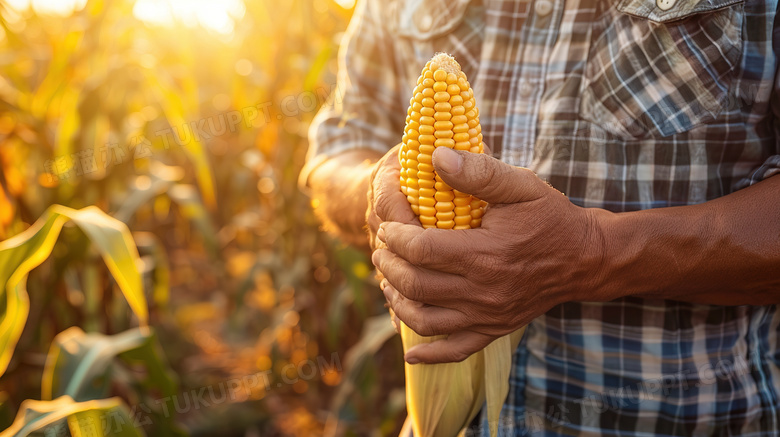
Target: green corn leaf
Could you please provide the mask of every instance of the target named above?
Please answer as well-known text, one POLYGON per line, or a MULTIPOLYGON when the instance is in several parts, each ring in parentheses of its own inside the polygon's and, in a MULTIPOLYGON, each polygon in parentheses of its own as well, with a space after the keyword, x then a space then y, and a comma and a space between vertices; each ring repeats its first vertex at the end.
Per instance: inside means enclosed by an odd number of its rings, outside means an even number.
POLYGON ((177 204, 183 216, 190 220, 194 225, 203 239, 204 245, 211 254, 216 254, 218 249, 218 245, 215 237, 216 233, 208 213, 200 196, 194 186, 183 184, 176 184, 170 188, 167 194, 173 202, 177 204))
POLYGON ((157 236, 149 232, 134 232, 133 237, 144 261, 144 274, 152 276, 152 300, 158 308, 164 309, 168 306, 170 295, 170 269, 167 254, 163 245, 157 236))
POLYGON ((0 291, 0 361, 0 375, 5 372, 25 324, 29 310, 29 298, 25 288, 28 273, 48 258, 65 222, 71 220, 83 230, 101 255, 127 301, 142 326, 147 325, 148 311, 139 270, 139 258, 137 250, 129 231, 123 223, 110 217, 94 206, 76 210, 59 205, 54 205, 45 211, 41 218, 25 231, 0 243, 0 283, 3 287, 0 291))
POLYGON ((371 361, 376 353, 387 341, 395 336, 395 331, 391 323, 390 314, 382 314, 366 319, 359 341, 348 350, 344 362, 344 379, 332 401, 330 414, 333 419, 339 417, 341 410, 347 402, 348 397, 357 389, 358 381, 366 367, 367 363, 371 361))
MULTIPOLYGON (((71 327, 56 336, 51 346, 47 359, 42 380, 42 399, 48 400, 63 396, 67 396, 78 401, 84 401, 102 398, 108 395, 115 383, 122 380, 122 374, 114 366, 117 361, 122 361, 132 367, 142 366, 146 371, 146 376, 141 380, 136 381, 146 394, 154 392, 164 397, 176 396, 177 385, 162 356, 155 335, 148 327, 135 328, 116 335, 105 335, 98 333, 84 333, 79 327, 71 327)), ((159 413, 159 420, 167 423, 162 428, 170 431, 174 435, 181 435, 171 416, 159 413)))
POLYGON ((95 333, 87 334, 78 327, 71 327, 56 336, 50 348, 42 380, 42 400, 50 400, 63 395, 69 396, 77 401, 81 401, 105 397, 108 393, 107 375, 113 361, 120 353, 140 348, 151 339, 151 332, 147 327, 134 329, 112 336, 95 333))
MULTIPOLYGON (((197 181, 202 193, 205 204, 210 208, 214 208, 216 204, 216 192, 213 171, 210 164, 205 146, 190 132, 189 137, 181 146, 194 166, 197 181)), ((156 95, 167 119, 172 127, 180 130, 189 129, 188 120, 185 115, 185 106, 180 95, 176 90, 161 83, 158 78, 150 77, 150 88, 156 95)))
POLYGON ((14 437, 60 435, 68 435, 65 429, 74 437, 96 437, 101 436, 124 437, 139 437, 143 435, 139 428, 135 427, 129 411, 119 398, 115 398, 78 402, 67 396, 63 396, 51 401, 27 400, 23 402, 19 411, 11 427, 0 433, 0 437, 14 437))

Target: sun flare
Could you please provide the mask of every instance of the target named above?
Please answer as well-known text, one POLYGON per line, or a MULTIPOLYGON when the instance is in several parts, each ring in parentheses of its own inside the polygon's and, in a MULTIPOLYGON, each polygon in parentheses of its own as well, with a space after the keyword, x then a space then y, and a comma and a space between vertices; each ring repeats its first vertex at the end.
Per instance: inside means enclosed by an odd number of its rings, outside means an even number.
MULTIPOLYGON (((243 0, 136 0, 133 9, 133 15, 146 23, 155 25, 168 26, 178 23, 183 24, 188 27, 200 27, 225 35, 232 33, 236 22, 245 15, 245 6, 243 0)), ((83 8, 88 0, 6 0, 7 4, 17 10, 23 10, 31 8, 37 13, 41 14, 67 16, 83 8)))
POLYGON ((200 26, 222 34, 229 34, 233 32, 236 21, 240 20, 245 12, 245 6, 243 0, 137 0, 134 6, 133 13, 139 19, 150 24, 169 25, 178 22, 190 27, 200 26))

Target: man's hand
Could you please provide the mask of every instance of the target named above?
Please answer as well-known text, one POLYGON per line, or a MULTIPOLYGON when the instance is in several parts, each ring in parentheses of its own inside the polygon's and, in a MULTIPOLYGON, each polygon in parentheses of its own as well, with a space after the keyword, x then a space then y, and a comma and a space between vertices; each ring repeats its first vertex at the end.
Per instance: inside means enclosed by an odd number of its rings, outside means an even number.
POLYGON ((368 194, 368 208, 366 212, 366 221, 369 234, 369 240, 372 251, 385 245, 375 237, 382 222, 396 222, 408 224, 418 222, 405 196, 400 190, 400 185, 399 181, 401 168, 398 157, 401 145, 396 145, 375 164, 369 181, 368 194))
MULTIPOLYGON (((436 171, 445 182, 457 190, 472 194, 489 203, 481 228, 465 230, 423 229, 420 225, 386 222, 381 225, 378 237, 388 247, 374 252, 372 260, 386 280, 382 284, 385 295, 396 315, 416 332, 425 336, 449 334, 447 339, 417 346, 407 351, 406 361, 430 363, 461 361, 499 337, 511 333, 558 304, 573 300, 586 300, 602 254, 603 244, 590 210, 578 207, 527 169, 510 166, 486 155, 458 152, 444 148, 437 148, 432 158, 436 171)), ((407 202, 401 194, 399 201, 407 202)))
MULTIPOLYGON (((410 207, 405 195, 400 190, 400 164, 398 155, 401 145, 399 144, 393 148, 378 161, 374 166, 369 182, 367 201, 368 205, 366 213, 366 220, 370 247, 372 251, 387 247, 384 242, 377 238, 378 229, 383 222, 395 222, 407 224, 415 223, 420 226, 419 222, 410 207)), ((390 308, 394 328, 399 331, 399 320, 390 308)), ((378 278, 384 281, 381 272, 378 272, 378 278)))

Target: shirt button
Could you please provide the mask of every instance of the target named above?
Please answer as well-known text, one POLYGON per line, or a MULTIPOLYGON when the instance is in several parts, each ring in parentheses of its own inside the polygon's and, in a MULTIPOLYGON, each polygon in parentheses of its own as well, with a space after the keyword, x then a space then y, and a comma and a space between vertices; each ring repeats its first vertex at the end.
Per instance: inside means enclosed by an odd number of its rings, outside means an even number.
POLYGON ((533 86, 526 80, 522 80, 520 85, 519 92, 520 96, 523 97, 528 97, 532 94, 533 90, 533 86))
MULTIPOLYGON (((553 3, 549 0, 536 0, 534 8, 536 13, 539 17, 543 17, 547 16, 551 12, 553 8, 553 3)), ((657 0, 660 2, 661 0, 657 0)), ((671 1, 673 0, 666 0, 671 1)))
POLYGON ((665 11, 673 7, 676 2, 676 0, 657 0, 656 4, 660 9, 665 11))

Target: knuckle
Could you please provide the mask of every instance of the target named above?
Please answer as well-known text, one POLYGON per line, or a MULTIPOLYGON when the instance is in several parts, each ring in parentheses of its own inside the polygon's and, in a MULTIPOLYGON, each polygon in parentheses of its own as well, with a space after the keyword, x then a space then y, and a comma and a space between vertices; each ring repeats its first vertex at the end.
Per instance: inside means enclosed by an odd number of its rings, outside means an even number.
POLYGON ((381 192, 380 192, 375 195, 373 207, 376 215, 383 221, 387 215, 389 207, 388 202, 387 195, 381 192))
POLYGON ((374 211, 367 213, 367 221, 366 219, 370 231, 375 234, 379 227, 382 222, 380 218, 378 216, 375 211, 374 211))
MULTIPOLYGON (((403 199, 395 195, 393 197, 389 197, 388 200, 387 210, 386 214, 385 221, 401 222, 403 221, 404 211, 408 211, 408 213, 411 213, 411 209, 409 208, 408 204, 405 200, 401 201, 399 200, 403 199)), ((402 196, 401 192, 397 193, 402 196)))
POLYGON ((451 350, 449 353, 449 360, 453 362, 461 362, 467 359, 471 354, 466 352, 466 351, 461 350, 457 349, 459 350, 451 350))
POLYGON ((420 316, 418 312, 411 312, 407 316, 408 318, 407 325, 420 336, 430 336, 435 335, 430 325, 420 316))
POLYGON ((495 159, 490 157, 486 157, 483 160, 484 166, 482 169, 484 176, 483 192, 479 194, 485 197, 496 198, 506 189, 504 182, 506 176, 502 170, 505 167, 501 165, 496 165, 488 160, 494 161, 495 159))
MULTIPOLYGON (((375 194, 373 205, 374 210, 378 217, 384 221, 394 221, 389 218, 398 215, 399 199, 394 192, 385 190, 378 190, 375 194)), ((398 195, 402 195, 399 190, 398 195)))
POLYGON ((407 268, 399 268, 399 280, 398 289, 401 291, 403 295, 409 299, 416 300, 420 294, 419 292, 421 288, 421 279, 414 271, 407 267, 407 268))
POLYGON ((430 259, 435 253, 436 248, 433 241, 430 237, 430 233, 423 231, 411 239, 409 243, 408 251, 410 259, 408 261, 415 265, 419 265, 430 259))
POLYGON ((475 156, 477 158, 475 162, 477 173, 475 174, 481 175, 482 178, 489 181, 493 179, 496 175, 495 159, 488 155, 480 154, 475 156))

